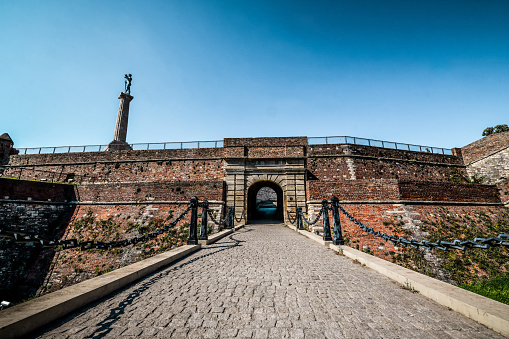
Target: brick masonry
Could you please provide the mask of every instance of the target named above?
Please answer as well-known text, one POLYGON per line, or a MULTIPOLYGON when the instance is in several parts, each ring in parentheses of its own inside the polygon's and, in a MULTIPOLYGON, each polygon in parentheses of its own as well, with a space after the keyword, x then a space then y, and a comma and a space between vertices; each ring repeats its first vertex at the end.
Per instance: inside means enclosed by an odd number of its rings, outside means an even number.
MULTIPOLYGON (((133 237, 148 229, 156 227, 170 216, 175 216, 185 208, 184 202, 195 196, 235 207, 237 218, 247 208, 251 186, 259 189, 267 181, 281 187, 284 212, 301 206, 310 219, 318 212, 321 200, 337 196, 359 220, 365 221, 371 226, 391 234, 395 232, 385 221, 397 215, 409 223, 415 236, 419 236, 419 217, 421 213, 436 214, 442 206, 463 207, 467 214, 479 209, 493 208, 496 213, 502 213, 501 201, 507 202, 507 181, 494 185, 478 185, 465 182, 471 170, 463 162, 501 147, 504 138, 497 136, 482 141, 479 146, 485 150, 474 154, 475 147, 466 146, 449 155, 346 144, 322 145, 307 145, 307 137, 275 138, 248 138, 224 139, 224 148, 204 149, 126 151, 24 155, 11 155, 5 174, 15 174, 24 168, 28 178, 31 170, 73 174, 77 184, 73 198, 54 188, 39 192, 37 187, 43 183, 20 184, 13 194, 11 185, 4 186, 4 196, 28 200, 38 194, 45 201, 78 201, 63 237, 106 241, 133 237), (492 138, 498 146, 493 148, 488 144, 492 138)), ((183 243, 185 235, 185 228, 164 239, 160 238, 143 246, 134 246, 118 251, 87 251, 71 250, 57 253, 51 263, 51 271, 46 272, 40 292, 45 293, 135 261, 183 243)), ((343 220, 345 233, 353 247, 367 248, 380 258, 391 259, 389 253, 399 251, 390 244, 380 244, 380 240, 357 229, 348 220, 343 220)), ((222 216, 224 205, 217 203, 212 207, 218 217, 222 216)), ((490 164, 485 162, 480 168, 490 168, 490 164)), ((503 156, 498 162, 507 163, 503 156)))
MULTIPOLYGON (((38 234, 44 237, 60 237, 66 229, 75 207, 67 202, 74 200, 74 187, 71 185, 24 181, 0 178, 0 227, 16 231, 38 234)), ((34 294, 43 282, 45 275, 49 270, 55 252, 50 249, 44 249, 28 244, 16 244, 10 239, 0 238, 0 300, 16 301, 26 298, 34 294)))

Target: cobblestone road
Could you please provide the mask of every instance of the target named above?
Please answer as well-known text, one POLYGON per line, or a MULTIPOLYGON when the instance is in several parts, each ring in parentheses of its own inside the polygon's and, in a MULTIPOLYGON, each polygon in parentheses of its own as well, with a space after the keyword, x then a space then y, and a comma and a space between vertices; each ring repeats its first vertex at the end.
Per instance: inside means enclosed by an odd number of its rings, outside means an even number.
POLYGON ((419 294, 410 292, 383 276, 327 249, 280 225, 255 225, 249 226, 218 242, 131 286, 80 311, 36 335, 41 338, 100 338, 104 337, 217 338, 478 338, 499 338, 496 333, 477 323, 431 301, 419 294))

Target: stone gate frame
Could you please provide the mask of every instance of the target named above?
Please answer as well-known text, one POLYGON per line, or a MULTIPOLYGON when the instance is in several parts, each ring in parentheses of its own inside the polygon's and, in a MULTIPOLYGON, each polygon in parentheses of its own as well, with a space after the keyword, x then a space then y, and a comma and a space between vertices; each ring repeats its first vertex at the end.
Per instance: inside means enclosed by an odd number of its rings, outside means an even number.
POLYGON ((295 211, 296 207, 302 207, 304 212, 306 212, 306 179, 305 159, 275 159, 225 159, 226 183, 226 205, 235 207, 235 214, 238 219, 245 209, 247 217, 248 199, 248 190, 252 185, 261 181, 268 181, 276 184, 281 187, 283 194, 283 207, 284 221, 288 221, 287 211, 295 211))

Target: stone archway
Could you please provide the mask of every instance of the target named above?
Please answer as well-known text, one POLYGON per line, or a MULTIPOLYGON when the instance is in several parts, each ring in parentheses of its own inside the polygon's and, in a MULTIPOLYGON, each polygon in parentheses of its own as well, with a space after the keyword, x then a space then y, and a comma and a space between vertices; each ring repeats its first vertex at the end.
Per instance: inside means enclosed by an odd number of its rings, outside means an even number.
POLYGON ((277 184, 271 181, 264 180, 256 182, 249 187, 247 193, 247 218, 248 222, 250 221, 263 219, 263 215, 258 212, 257 199, 257 195, 260 190, 265 187, 271 188, 277 194, 276 209, 274 219, 280 221, 284 221, 284 211, 285 211, 283 195, 283 189, 277 184))

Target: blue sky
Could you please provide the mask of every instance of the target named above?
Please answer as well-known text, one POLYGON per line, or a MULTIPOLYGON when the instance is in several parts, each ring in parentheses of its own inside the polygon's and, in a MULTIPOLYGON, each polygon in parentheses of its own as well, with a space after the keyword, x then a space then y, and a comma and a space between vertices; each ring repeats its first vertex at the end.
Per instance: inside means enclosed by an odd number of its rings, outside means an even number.
POLYGON ((17 147, 105 144, 112 140, 118 104, 118 94, 124 89, 124 73, 133 73, 131 111, 127 139, 131 142, 214 140, 226 137, 346 135, 442 147, 460 147, 480 138, 485 127, 509 122, 509 1, 402 1, 226 1, 47 1, 0 0, 0 133, 9 132, 17 147))

